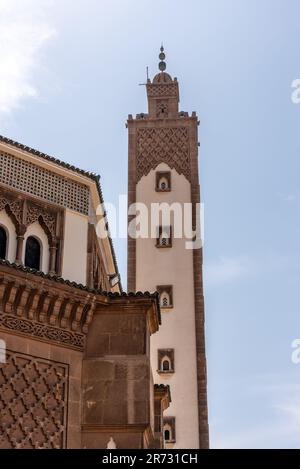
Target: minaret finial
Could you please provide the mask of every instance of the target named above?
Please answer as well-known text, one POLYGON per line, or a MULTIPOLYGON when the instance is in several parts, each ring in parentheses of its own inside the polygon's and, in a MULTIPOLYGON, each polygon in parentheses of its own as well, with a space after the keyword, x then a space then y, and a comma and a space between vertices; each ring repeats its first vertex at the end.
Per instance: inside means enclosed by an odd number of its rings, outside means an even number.
POLYGON ((165 56, 163 44, 161 44, 160 52, 159 57, 160 60, 159 65, 159 69, 162 73, 163 72, 166 70, 166 62, 164 61, 166 56, 165 56))

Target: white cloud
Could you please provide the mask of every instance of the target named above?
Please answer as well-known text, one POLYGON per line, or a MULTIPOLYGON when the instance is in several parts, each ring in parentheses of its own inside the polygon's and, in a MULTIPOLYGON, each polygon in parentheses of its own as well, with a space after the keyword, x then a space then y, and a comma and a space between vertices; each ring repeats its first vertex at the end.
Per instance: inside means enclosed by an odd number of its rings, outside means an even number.
POLYGON ((21 105, 23 99, 35 97, 39 94, 35 82, 35 74, 39 67, 39 55, 42 47, 55 35, 55 31, 49 24, 46 15, 51 2, 44 0, 0 0, 0 117, 6 116, 21 105))
POLYGON ((245 256, 241 256, 239 257, 222 257, 218 260, 207 263, 204 263, 205 275, 205 281, 207 286, 215 286, 236 280, 244 276, 249 274, 252 270, 252 260, 245 256))

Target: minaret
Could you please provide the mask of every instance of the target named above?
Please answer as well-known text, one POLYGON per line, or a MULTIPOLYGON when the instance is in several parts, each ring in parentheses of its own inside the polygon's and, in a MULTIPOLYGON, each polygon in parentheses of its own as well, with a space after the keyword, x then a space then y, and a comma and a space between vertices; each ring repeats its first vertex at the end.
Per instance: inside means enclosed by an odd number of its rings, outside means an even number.
MULTIPOLYGON (((170 385, 172 403, 165 413, 164 424, 165 447, 170 448, 209 448, 207 408, 205 341, 204 322, 204 305, 202 279, 202 248, 187 249, 187 238, 175 236, 173 216, 168 227, 158 220, 155 237, 136 238, 128 236, 128 290, 133 291, 160 291, 162 323, 159 332, 152 336, 150 347, 154 383, 170 385)), ((192 209, 193 230, 198 216, 200 197, 198 169, 198 119, 196 113, 179 112, 179 89, 177 80, 166 73, 165 48, 161 47, 159 58, 159 72, 152 80, 148 79, 146 85, 148 104, 148 114, 138 114, 134 120, 130 114, 127 123, 129 138, 128 180, 128 204, 143 203, 150 211, 152 204, 178 204, 182 207, 191 203, 192 209)), ((128 220, 132 225, 133 214, 130 208, 128 220)))

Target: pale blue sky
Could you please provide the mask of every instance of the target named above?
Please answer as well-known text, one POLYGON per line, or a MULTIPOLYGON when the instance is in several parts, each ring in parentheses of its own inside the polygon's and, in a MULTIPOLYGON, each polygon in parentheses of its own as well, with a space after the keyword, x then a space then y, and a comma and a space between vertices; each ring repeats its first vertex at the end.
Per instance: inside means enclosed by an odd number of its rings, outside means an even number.
MULTIPOLYGON (((205 205, 205 289, 209 391, 209 416, 212 447, 247 447, 300 448, 300 367, 291 363, 291 341, 300 336, 299 259, 298 239, 300 235, 299 200, 300 105, 291 102, 291 82, 300 76, 299 33, 300 3, 296 0, 187 0, 183 2, 130 0, 0 0, 0 133, 78 166, 101 174, 105 200, 113 202, 127 190, 127 138, 125 123, 128 114, 146 111, 145 88, 137 85, 144 81, 147 64, 151 77, 156 72, 158 48, 163 40, 167 56, 167 71, 179 79, 182 111, 196 110, 200 118, 200 169, 202 200, 205 205)), ((126 284, 126 241, 115 240, 119 266, 126 284)))

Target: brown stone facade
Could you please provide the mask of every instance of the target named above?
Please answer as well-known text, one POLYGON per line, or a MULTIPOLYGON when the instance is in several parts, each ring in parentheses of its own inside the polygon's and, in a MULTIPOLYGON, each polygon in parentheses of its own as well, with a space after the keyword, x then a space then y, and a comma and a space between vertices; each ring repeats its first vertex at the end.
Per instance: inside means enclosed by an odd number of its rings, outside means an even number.
MULTIPOLYGON (((166 163, 170 168, 174 168, 179 174, 183 174, 190 183, 191 191, 191 201, 193 205, 193 230, 196 230, 196 204, 200 202, 200 193, 198 167, 198 118, 195 112, 190 115, 185 112, 179 112, 178 108, 179 98, 179 92, 177 78, 173 80, 169 74, 162 72, 156 75, 152 82, 149 78, 147 84, 148 114, 138 114, 135 119, 130 114, 127 121, 128 135, 128 207, 136 202, 136 186, 140 179, 154 169, 161 163, 166 163), (164 113, 160 112, 164 103, 164 113)), ((193 249, 193 265, 195 312, 198 401, 199 433, 199 448, 209 448, 208 410, 207 405, 207 383, 205 343, 204 304, 202 270, 202 249, 193 249)), ((128 237, 128 262, 127 267, 128 291, 136 291, 136 240, 132 237, 128 237)), ((128 216, 128 224, 132 220, 132 216, 128 216)))
POLYGON ((0 448, 106 448, 109 441, 113 440, 117 448, 139 448, 162 447, 162 438, 155 424, 155 409, 156 397, 151 372, 149 354, 150 335, 156 332, 159 326, 159 304, 157 295, 148 293, 126 294, 106 293, 66 281, 59 277, 33 272, 23 267, 0 260, 0 338, 6 344, 6 362, 0 364, 0 407, 1 411, 0 448))

